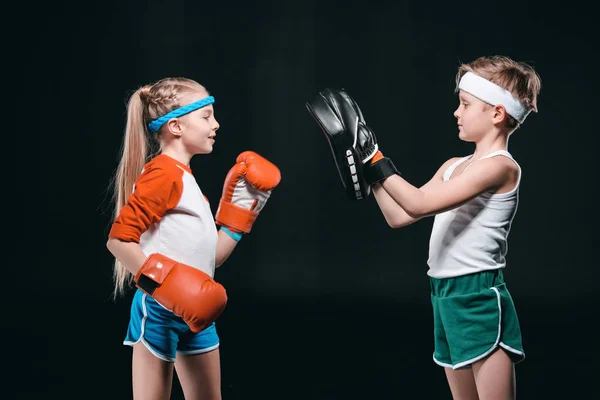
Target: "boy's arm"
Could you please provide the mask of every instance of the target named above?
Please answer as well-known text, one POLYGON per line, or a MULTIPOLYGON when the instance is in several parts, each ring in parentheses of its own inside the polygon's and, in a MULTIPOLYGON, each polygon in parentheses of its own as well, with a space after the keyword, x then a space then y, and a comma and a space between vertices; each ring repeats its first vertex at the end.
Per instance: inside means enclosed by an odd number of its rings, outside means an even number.
POLYGON ((412 185, 398 175, 391 176, 384 180, 381 185, 385 190, 408 215, 416 219, 441 213, 448 210, 456 208, 483 193, 493 191, 505 184, 517 171, 513 163, 498 157, 479 160, 458 176, 447 181, 442 180, 425 188, 420 189, 412 185))
MULTIPOLYGON (((389 226, 393 228, 400 228, 411 224, 422 218, 422 216, 411 216, 389 195, 381 184, 379 183, 372 186, 373 193, 380 209, 389 226)), ((422 191, 427 191, 444 181, 443 180, 443 174, 451 164, 458 160, 460 158, 452 158, 444 163, 427 183, 418 189, 422 191)))

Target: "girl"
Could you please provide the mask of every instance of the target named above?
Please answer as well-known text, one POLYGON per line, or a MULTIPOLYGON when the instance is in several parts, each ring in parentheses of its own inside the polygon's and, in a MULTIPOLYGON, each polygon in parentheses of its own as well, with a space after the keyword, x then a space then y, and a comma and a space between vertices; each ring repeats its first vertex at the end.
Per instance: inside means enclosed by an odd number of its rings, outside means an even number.
POLYGON ((124 343, 133 347, 132 372, 134 399, 169 399, 174 367, 187 399, 221 399, 219 341, 214 322, 226 306, 226 294, 222 286, 213 280, 214 270, 224 262, 235 248, 243 233, 249 233, 254 221, 280 179, 279 169, 274 165, 254 152, 243 152, 227 176, 216 220, 221 227, 218 231, 208 202, 197 184, 190 168, 190 160, 195 154, 211 154, 219 125, 214 114, 214 99, 201 84, 186 78, 167 78, 138 89, 129 100, 122 158, 115 179, 116 210, 107 245, 115 259, 115 295, 122 294, 126 286, 133 281, 137 287, 131 307, 130 323, 124 343), (155 153, 150 151, 153 145, 159 150, 155 153))

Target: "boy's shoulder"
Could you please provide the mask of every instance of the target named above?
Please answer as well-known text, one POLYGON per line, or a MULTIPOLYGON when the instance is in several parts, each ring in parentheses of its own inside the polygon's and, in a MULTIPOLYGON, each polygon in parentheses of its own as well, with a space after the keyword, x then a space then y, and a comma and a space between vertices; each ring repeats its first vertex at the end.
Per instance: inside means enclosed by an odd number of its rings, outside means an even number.
POLYGON ((517 178, 520 172, 520 167, 514 158, 502 155, 497 155, 487 159, 490 163, 494 163, 505 175, 512 177, 517 178))

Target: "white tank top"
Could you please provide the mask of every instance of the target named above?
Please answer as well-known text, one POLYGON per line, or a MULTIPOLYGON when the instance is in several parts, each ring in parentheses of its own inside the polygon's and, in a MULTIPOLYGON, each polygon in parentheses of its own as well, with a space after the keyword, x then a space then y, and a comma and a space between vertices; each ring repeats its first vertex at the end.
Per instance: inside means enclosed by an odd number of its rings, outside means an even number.
MULTIPOLYGON (((516 187, 509 192, 500 194, 484 193, 457 208, 436 215, 434 221, 429 244, 428 270, 427 274, 434 278, 447 278, 506 267, 507 240, 511 225, 518 206, 518 191, 521 178, 521 168, 507 151, 500 150, 479 158, 481 159, 502 156, 508 157, 520 168, 516 187)), ((472 155, 458 160, 446 170, 443 177, 444 181, 449 180, 456 167, 472 157, 472 155)))

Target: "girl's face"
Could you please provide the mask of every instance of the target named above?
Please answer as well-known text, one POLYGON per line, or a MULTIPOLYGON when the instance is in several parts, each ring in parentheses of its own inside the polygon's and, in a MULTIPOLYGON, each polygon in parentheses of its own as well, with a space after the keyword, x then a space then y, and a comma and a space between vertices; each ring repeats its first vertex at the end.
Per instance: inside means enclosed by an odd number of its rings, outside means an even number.
MULTIPOLYGON (((183 143, 187 151, 191 154, 208 154, 212 152, 215 141, 216 132, 220 126, 215 118, 213 105, 210 104, 178 118, 183 129, 182 137, 183 143)), ((201 100, 209 95, 206 93, 199 93, 190 99, 190 103, 201 100)))

